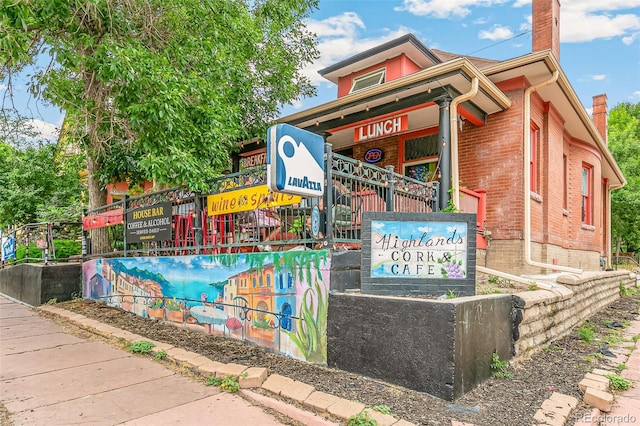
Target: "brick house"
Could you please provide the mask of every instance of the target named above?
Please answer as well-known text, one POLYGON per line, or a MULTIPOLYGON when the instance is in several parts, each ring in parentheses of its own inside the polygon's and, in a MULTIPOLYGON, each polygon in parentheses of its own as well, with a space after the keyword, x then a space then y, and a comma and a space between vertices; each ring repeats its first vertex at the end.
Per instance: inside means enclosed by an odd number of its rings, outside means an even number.
POLYGON ((440 208, 452 202, 459 210, 478 213, 478 265, 516 274, 526 274, 576 269, 598 270, 602 258, 611 259, 610 212, 610 193, 626 183, 621 171, 607 148, 606 123, 606 95, 593 96, 593 119, 589 116, 560 66, 559 57, 559 0, 533 0, 533 53, 502 61, 465 56, 428 48, 411 33, 358 54, 320 71, 322 76, 337 85, 337 99, 278 120, 325 136, 335 151, 366 162, 369 150, 375 149, 378 167, 393 166, 396 171, 420 180, 441 182, 440 208))

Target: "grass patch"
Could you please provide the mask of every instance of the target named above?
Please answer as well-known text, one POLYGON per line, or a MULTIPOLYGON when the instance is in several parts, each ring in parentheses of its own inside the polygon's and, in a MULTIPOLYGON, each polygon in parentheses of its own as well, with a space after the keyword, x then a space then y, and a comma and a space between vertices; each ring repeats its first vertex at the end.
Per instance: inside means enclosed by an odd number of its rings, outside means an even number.
POLYGON ((141 340, 139 341, 133 342, 128 345, 128 350, 134 353, 137 353, 146 354, 150 353, 155 344, 152 343, 148 341, 141 340))
MULTIPOLYGON (((240 389, 239 380, 239 376, 231 374, 221 377, 209 376, 204 384, 207 386, 218 386, 224 391, 230 393, 236 393, 240 389)), ((246 376, 246 373, 243 374, 246 376)))
POLYGON ((347 422, 347 426, 377 426, 377 421, 369 416, 369 412, 363 411, 359 413, 350 417, 347 422))
POLYGON ((492 359, 490 364, 491 374, 493 377, 502 378, 509 378, 513 377, 513 373, 508 370, 508 362, 506 361, 500 360, 499 356, 495 350, 492 355, 492 359))
POLYGON ((595 331, 594 326, 590 321, 586 321, 578 330, 578 335, 580 339, 585 343, 589 343, 593 341, 596 335, 595 331))
POLYGON ((609 380, 609 388, 613 390, 627 390, 631 387, 632 383, 631 381, 615 373, 611 373, 606 376, 609 380))

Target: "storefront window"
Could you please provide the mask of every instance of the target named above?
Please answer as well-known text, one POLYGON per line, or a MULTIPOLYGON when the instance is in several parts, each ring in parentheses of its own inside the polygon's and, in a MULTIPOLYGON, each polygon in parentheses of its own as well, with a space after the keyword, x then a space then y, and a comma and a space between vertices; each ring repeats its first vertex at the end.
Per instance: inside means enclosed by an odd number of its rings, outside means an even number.
POLYGON ((403 169, 405 175, 411 178, 425 182, 431 182, 437 180, 438 168, 438 133, 432 133, 432 134, 406 139, 404 141, 403 169))

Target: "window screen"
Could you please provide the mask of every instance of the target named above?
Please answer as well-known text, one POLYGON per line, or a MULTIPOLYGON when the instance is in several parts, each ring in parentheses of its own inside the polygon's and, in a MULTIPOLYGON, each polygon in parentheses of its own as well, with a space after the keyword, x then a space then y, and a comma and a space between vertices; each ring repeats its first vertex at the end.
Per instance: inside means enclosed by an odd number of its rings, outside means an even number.
POLYGON ((405 162, 423 158, 433 157, 438 155, 438 133, 430 135, 424 136, 412 139, 405 140, 404 159, 405 162))

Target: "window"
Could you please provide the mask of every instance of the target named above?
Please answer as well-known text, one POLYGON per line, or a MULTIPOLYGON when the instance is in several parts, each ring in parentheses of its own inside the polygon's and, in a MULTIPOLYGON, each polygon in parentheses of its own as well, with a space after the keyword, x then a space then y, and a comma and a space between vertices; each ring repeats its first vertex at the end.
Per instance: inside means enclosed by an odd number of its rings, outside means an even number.
POLYGON ((563 209, 567 210, 567 209, 568 201, 567 203, 568 195, 568 163, 567 156, 563 154, 563 209))
POLYGON ((530 132, 530 142, 531 146, 530 157, 530 190, 533 192, 537 192, 538 188, 538 175, 537 164, 538 144, 538 140, 539 130, 532 122, 530 132))
POLYGON ((271 274, 267 274, 266 277, 266 285, 267 287, 271 287, 271 274))
POLYGON ((431 129, 430 134, 403 140, 403 152, 402 159, 403 161, 404 175, 423 182, 430 182, 438 180, 438 136, 437 129, 431 129))
POLYGON ((252 280, 253 288, 256 288, 256 279, 254 276, 252 280))
POLYGON ((581 184, 581 200, 582 222, 583 224, 592 225, 592 206, 593 193, 592 174, 592 166, 583 163, 582 169, 581 184))
POLYGON ((259 287, 263 287, 263 277, 261 274, 259 277, 259 287))
POLYGON ((352 93, 384 83, 385 77, 385 69, 383 68, 370 73, 359 76, 354 78, 353 83, 351 89, 349 93, 352 93))

